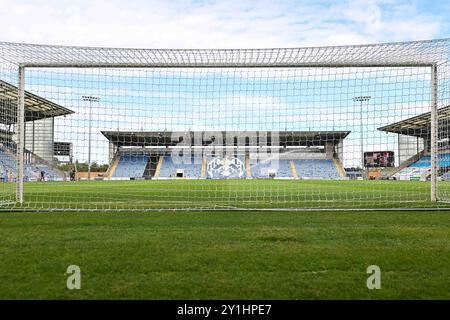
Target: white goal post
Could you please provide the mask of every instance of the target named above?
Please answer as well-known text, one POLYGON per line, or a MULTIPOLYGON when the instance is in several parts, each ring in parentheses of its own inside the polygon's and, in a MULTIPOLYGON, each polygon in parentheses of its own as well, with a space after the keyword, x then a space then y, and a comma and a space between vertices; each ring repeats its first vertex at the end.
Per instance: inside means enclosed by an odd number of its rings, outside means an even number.
POLYGON ((127 49, 36 45, 0 42, 0 210, 110 210, 114 211, 266 209, 273 210, 322 210, 447 208, 450 192, 450 39, 351 46, 266 49, 127 49))

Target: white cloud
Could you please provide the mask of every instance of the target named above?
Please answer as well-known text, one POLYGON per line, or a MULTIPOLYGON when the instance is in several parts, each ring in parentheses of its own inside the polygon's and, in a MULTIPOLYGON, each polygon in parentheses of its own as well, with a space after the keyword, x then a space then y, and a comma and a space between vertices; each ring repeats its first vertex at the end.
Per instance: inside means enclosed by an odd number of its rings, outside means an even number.
POLYGON ((324 1, 205 1, 183 0, 179 1, 135 0, 124 1, 114 0, 85 0, 77 1, 45 0, 0 0, 0 39, 6 41, 79 45, 159 48, 228 47, 272 47, 349 44, 385 41, 431 38, 440 36, 439 32, 448 28, 442 11, 433 15, 418 8, 416 3, 402 0, 324 1))

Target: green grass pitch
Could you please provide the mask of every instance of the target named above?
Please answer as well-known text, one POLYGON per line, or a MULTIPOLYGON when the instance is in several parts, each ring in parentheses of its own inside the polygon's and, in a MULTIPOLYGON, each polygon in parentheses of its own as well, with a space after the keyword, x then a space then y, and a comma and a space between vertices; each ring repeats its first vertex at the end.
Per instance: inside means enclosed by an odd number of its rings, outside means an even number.
MULTIPOLYGON (((311 180, 198 180, 178 179, 180 180, 157 180, 147 181, 143 180, 129 181, 97 181, 26 183, 24 189, 25 201, 24 208, 41 209, 97 209, 101 210, 112 209, 124 210, 133 209, 139 210, 152 209, 223 209, 236 208, 247 209, 251 208, 262 209, 274 208, 353 209, 382 208, 428 208, 438 206, 448 206, 447 204, 430 202, 430 183, 417 181, 345 181, 311 180)), ((14 200, 15 184, 4 184, 5 194, 9 194, 9 199, 14 200)), ((448 183, 440 182, 441 191, 445 189, 448 183)))
MULTIPOLYGON (((159 299, 381 299, 450 298, 450 216, 448 211, 344 211, 335 212, 319 211, 280 212, 276 211, 152 212, 148 213, 0 212, 0 299, 33 298, 47 299, 126 298, 159 299), (67 290, 65 270, 72 263, 81 267, 81 290, 67 290), (381 268, 381 290, 367 290, 367 266, 376 264, 381 268)), ((108 200, 112 208, 120 208, 131 199, 136 207, 160 207, 207 206, 208 196, 217 208, 229 206, 270 208, 277 199, 283 207, 349 207, 378 206, 385 200, 387 204, 423 206, 431 205, 428 201, 429 184, 420 182, 318 181, 159 181, 31 183, 25 185, 26 202, 41 207, 52 206, 85 208, 104 205, 108 200), (360 198, 351 202, 351 192, 360 192, 360 198), (233 194, 233 201, 226 200, 233 194), (374 194, 384 198, 373 198, 374 194)))

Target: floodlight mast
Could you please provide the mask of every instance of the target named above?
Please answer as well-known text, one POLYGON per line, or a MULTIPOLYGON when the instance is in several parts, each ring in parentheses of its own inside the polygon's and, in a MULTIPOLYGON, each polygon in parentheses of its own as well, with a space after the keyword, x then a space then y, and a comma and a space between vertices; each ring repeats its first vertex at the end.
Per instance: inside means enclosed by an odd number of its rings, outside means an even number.
POLYGON ((99 102, 100 98, 95 96, 87 95, 83 95, 81 100, 89 102, 89 113, 88 120, 89 124, 88 129, 88 180, 91 180, 91 140, 92 120, 92 103, 95 102, 99 102))
POLYGON ((362 110, 363 106, 363 102, 368 102, 371 98, 371 96, 356 96, 352 98, 354 102, 360 102, 360 137, 361 157, 361 175, 364 180, 366 177, 365 173, 364 158, 364 146, 363 125, 363 114, 362 110))

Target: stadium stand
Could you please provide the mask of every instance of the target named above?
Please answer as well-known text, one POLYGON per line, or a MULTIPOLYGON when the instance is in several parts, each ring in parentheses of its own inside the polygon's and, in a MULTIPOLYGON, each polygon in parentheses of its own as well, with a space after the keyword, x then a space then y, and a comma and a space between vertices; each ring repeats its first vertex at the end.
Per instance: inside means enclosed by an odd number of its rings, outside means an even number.
POLYGON ((270 159, 266 160, 254 160, 250 161, 251 174, 253 178, 268 178, 269 176, 269 170, 271 167, 271 163, 270 159))
MULTIPOLYGON (((45 180, 50 181, 54 181, 63 180, 64 174, 52 168, 48 165, 43 163, 38 163, 34 164, 25 164, 24 169, 24 181, 34 181, 39 180, 40 173, 44 171, 45 180)), ((0 180, 5 181, 14 180, 16 176, 17 172, 17 166, 12 154, 10 152, 0 148, 0 180)))
POLYGON ((350 131, 290 131, 273 133, 265 131, 245 132, 228 132, 216 141, 209 132, 135 131, 101 131, 109 143, 109 155, 110 167, 106 176, 113 179, 135 178, 139 177, 159 179, 168 179, 182 176, 186 178, 201 179, 223 179, 266 178, 295 179, 303 178, 318 179, 334 179, 347 178, 341 163, 343 158, 343 141, 350 131), (180 149, 177 145, 180 141, 179 137, 183 137, 183 149, 191 150, 193 154, 198 152, 204 156, 199 162, 192 159, 190 163, 173 158, 172 153, 180 149), (132 151, 141 154, 140 159, 131 160, 130 156, 125 156, 132 151), (271 161, 270 156, 276 156, 276 161, 271 161), (200 136, 203 140, 193 139, 200 136), (145 160, 142 155, 146 155, 145 160))
MULTIPOLYGON (((422 179, 426 179, 431 172, 431 156, 427 155, 421 157, 415 162, 414 162, 407 167, 401 170, 394 175, 395 178, 401 180, 422 179)), ((438 154, 438 164, 440 168, 450 167, 450 161, 449 154, 438 154)), ((441 177, 445 178, 450 175, 445 174, 441 177)))
MULTIPOLYGON (((64 179, 64 175, 44 164, 36 164, 34 165, 26 165, 25 169, 26 168, 29 168, 29 171, 34 174, 34 178, 38 179, 37 177, 39 176, 40 172, 44 172, 46 181, 56 181, 64 179)), ((31 180, 31 174, 28 179, 31 180)))
POLYGON ((293 172, 291 166, 291 161, 283 159, 277 161, 273 161, 270 159, 265 160, 261 160, 251 165, 252 178, 268 178, 270 175, 270 173, 274 173, 275 178, 294 178, 293 172))
POLYGON ((7 151, 3 150, 0 147, 0 165, 1 165, 7 168, 13 168, 15 171, 16 166, 16 162, 14 160, 11 155, 9 155, 7 151))
POLYGON ((419 159, 419 160, 414 163, 409 166, 411 167, 430 167, 431 165, 431 157, 429 156, 424 156, 419 159))
POLYGON ((122 155, 113 174, 113 178, 143 178, 145 170, 149 161, 150 156, 146 155, 122 155))
POLYGON ((316 179, 339 179, 340 175, 333 161, 329 159, 305 159, 301 160, 296 160, 295 162, 299 177, 299 178, 316 179))
MULTIPOLYGON (((431 173, 431 113, 427 112, 378 128, 378 130, 397 135, 399 164, 397 172, 394 170, 387 178, 391 178, 402 180, 423 180, 428 179, 431 173)), ((450 166, 450 146, 448 136, 450 129, 450 106, 446 106, 438 109, 438 114, 440 129, 440 141, 438 141, 438 167, 441 169, 440 174, 444 174, 450 166), (444 137, 444 133, 447 133, 447 137, 444 137)), ((447 175, 440 177, 445 179, 447 175)))
POLYGON ((293 178, 293 174, 290 160, 280 160, 279 163, 278 171, 276 176, 281 178, 293 178))
POLYGON ((2 181, 9 181, 15 173, 16 171, 16 164, 14 160, 8 156, 8 154, 4 151, 0 149, 0 177, 2 181))
POLYGON ((147 163, 147 165, 144 171, 144 178, 148 179, 154 177, 156 173, 158 163, 159 159, 159 156, 155 155, 150 155, 149 160, 147 163))
POLYGON ((159 177, 164 178, 177 177, 177 173, 182 173, 182 177, 187 178, 201 178, 201 162, 197 161, 192 157, 190 163, 183 163, 183 161, 176 161, 169 155, 165 155, 160 169, 159 177))

